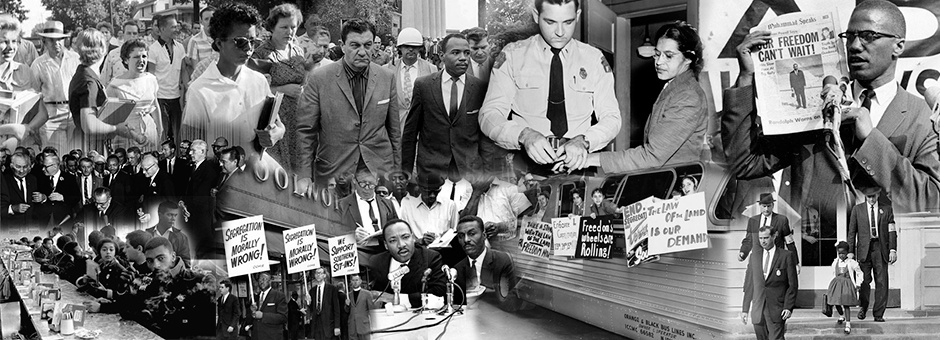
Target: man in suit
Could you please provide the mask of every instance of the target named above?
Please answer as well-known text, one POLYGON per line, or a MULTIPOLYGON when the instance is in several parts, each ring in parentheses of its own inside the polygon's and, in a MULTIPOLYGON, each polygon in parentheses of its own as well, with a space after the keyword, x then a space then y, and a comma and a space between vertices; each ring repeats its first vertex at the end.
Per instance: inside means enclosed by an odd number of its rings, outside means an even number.
POLYGON ((478 170, 470 168, 474 161, 480 158, 482 153, 480 140, 482 136, 479 126, 478 113, 483 101, 480 82, 476 77, 467 73, 467 68, 470 61, 470 48, 466 38, 459 34, 450 34, 440 42, 444 49, 442 56, 446 70, 418 78, 414 87, 412 105, 406 121, 402 136, 402 168, 407 173, 412 173, 417 153, 417 173, 432 173, 445 174, 452 178, 458 179, 468 172, 478 170))
POLYGON ((349 307, 348 332, 350 340, 369 340, 371 337, 371 321, 370 310, 377 308, 370 291, 362 288, 362 282, 361 278, 357 273, 349 276, 351 292, 348 294, 349 298, 349 307))
POLYGON ((271 289, 271 278, 269 273, 262 273, 258 278, 257 283, 260 293, 256 299, 257 303, 252 305, 253 314, 252 312, 253 324, 245 328, 251 328, 252 340, 282 340, 287 317, 288 309, 287 302, 282 292, 271 289))
POLYGON ((46 154, 43 158, 43 166, 45 177, 38 181, 38 190, 43 196, 41 210, 38 217, 40 223, 50 223, 57 225, 63 222, 66 218, 70 217, 80 202, 80 195, 77 181, 74 176, 60 170, 60 164, 59 157, 53 154, 46 154))
POLYGON ((288 302, 288 335, 290 340, 296 340, 300 338, 300 334, 303 333, 303 329, 302 325, 304 313, 297 301, 298 295, 296 291, 293 291, 288 302))
POLYGON ((864 275, 864 279, 859 290, 859 304, 861 308, 858 314, 859 319, 865 319, 869 305, 871 285, 874 272, 874 281, 876 285, 873 314, 875 322, 885 322, 884 316, 888 293, 888 265, 897 262, 897 231, 891 205, 879 203, 880 188, 869 188, 863 191, 866 196, 866 202, 857 205, 852 208, 849 222, 847 238, 850 248, 849 252, 855 254, 855 258, 858 262, 864 275))
POLYGON ((102 185, 110 189, 112 200, 121 203, 127 209, 134 211, 140 206, 138 200, 140 196, 137 186, 138 179, 139 179, 120 170, 121 168, 118 156, 113 154, 107 157, 107 164, 108 174, 103 177, 102 185))
POLYGON ((114 201, 111 196, 111 190, 105 187, 100 187, 94 190, 92 202, 84 205, 78 220, 83 222, 87 231, 99 230, 107 236, 113 238, 116 234, 116 227, 122 228, 126 231, 133 230, 134 226, 134 222, 133 215, 119 202, 114 201))
POLYGON ((193 165, 193 170, 187 184, 185 194, 182 198, 190 215, 188 222, 189 231, 193 237, 195 244, 200 245, 196 252, 201 256, 210 256, 214 251, 213 247, 203 246, 208 244, 212 239, 213 232, 211 226, 213 211, 211 192, 217 183, 220 171, 218 162, 212 162, 207 159, 208 144, 204 141, 196 138, 191 145, 190 154, 193 165))
POLYGON ((490 54, 489 48, 488 33, 486 30, 480 27, 474 27, 461 31, 462 34, 467 37, 471 50, 471 57, 472 61, 468 67, 467 72, 483 82, 484 93, 487 81, 488 83, 492 63, 488 63, 490 54))
MULTIPOLYGON (((401 278, 401 294, 408 297, 402 299, 401 303, 415 307, 421 306, 422 278, 426 269, 432 270, 426 281, 426 292, 438 296, 445 296, 445 277, 441 269, 443 262, 441 256, 437 251, 421 247, 415 247, 415 237, 408 222, 401 220, 392 220, 385 223, 383 230, 383 237, 388 251, 384 252, 372 257, 369 267, 376 279, 372 287, 381 287, 386 293, 393 293, 393 288, 387 277, 389 273, 407 267, 410 271, 401 278)), ((387 303, 393 302, 393 296, 389 294, 383 294, 380 299, 387 303)))
POLYGON ((744 261, 753 249, 757 249, 759 244, 756 236, 760 227, 770 227, 775 233, 774 246, 788 249, 793 255, 794 263, 799 264, 796 247, 792 235, 793 233, 790 227, 787 217, 773 212, 775 200, 771 193, 765 193, 760 195, 759 201, 761 214, 751 217, 748 221, 747 232, 742 242, 739 254, 739 261, 744 261))
POLYGON ((142 209, 144 214, 151 214, 155 213, 160 202, 166 201, 177 202, 178 197, 171 180, 168 175, 160 171, 158 166, 156 157, 148 154, 144 156, 141 165, 143 177, 141 185, 142 189, 140 200, 142 209))
POLYGON ((190 166, 188 158, 184 160, 177 153, 177 149, 174 142, 171 139, 163 142, 161 146, 163 156, 166 158, 160 162, 160 171, 169 174, 175 186, 176 192, 185 192, 187 182, 191 174, 192 170, 190 166))
POLYGON ((238 337, 238 322, 241 315, 238 298, 231 294, 232 285, 229 280, 224 280, 219 283, 220 298, 217 302, 217 317, 216 336, 217 340, 236 340, 238 337))
MULTIPOLYGON (((302 172, 301 177, 312 176, 319 183, 326 183, 330 178, 347 171, 352 172, 360 168, 367 168, 375 173, 384 174, 399 166, 401 162, 400 144, 401 128, 398 113, 398 100, 394 87, 394 75, 388 70, 377 65, 371 64, 369 55, 375 30, 373 23, 359 19, 345 21, 342 29, 344 54, 343 61, 323 66, 318 71, 308 75, 298 107, 303 108, 298 120, 297 132, 300 140, 301 156, 298 165, 302 172), (314 141, 318 136, 319 144, 314 141), (318 150, 314 150, 315 143, 318 150)), ((302 178, 297 188, 302 192, 313 193, 309 178, 302 178)))
POLYGON ((722 137, 726 154, 738 179, 752 179, 767 176, 779 170, 789 168, 790 175, 781 179, 780 197, 801 213, 805 205, 819 212, 822 237, 836 236, 835 225, 839 207, 854 204, 854 192, 845 182, 857 188, 884 187, 895 208, 903 212, 936 210, 940 203, 940 161, 937 150, 938 137, 931 127, 930 112, 924 101, 903 90, 894 80, 897 60, 904 50, 905 18, 895 4, 881 0, 869 0, 856 5, 849 22, 846 41, 853 96, 859 105, 845 111, 841 135, 848 167, 844 173, 840 168, 832 146, 826 142, 826 131, 815 131, 781 136, 765 137, 761 135, 754 103, 752 49, 771 40, 768 32, 755 32, 747 35, 737 49, 741 71, 736 86, 725 91, 722 119, 722 137), (838 177, 847 177, 848 181, 832 181, 838 177), (875 36, 859 32, 882 32, 875 36))
POLYGON ((420 57, 420 51, 424 46, 421 33, 416 29, 412 27, 406 27, 401 30, 397 39, 397 47, 400 58, 395 58, 385 67, 389 70, 393 71, 394 75, 395 90, 397 95, 399 114, 399 121, 403 128, 413 100, 413 91, 416 79, 437 72, 437 67, 420 57))
POLYGON ((798 282, 796 270, 796 265, 792 260, 792 256, 788 250, 774 245, 774 237, 772 228, 766 227, 760 227, 758 237, 762 250, 750 258, 745 279, 745 291, 741 317, 743 322, 747 325, 749 314, 758 340, 765 340, 769 339, 782 340, 786 331, 786 321, 792 314, 798 289, 798 282))
POLYGON ((127 161, 122 170, 127 173, 132 175, 142 173, 141 163, 142 159, 142 152, 138 147, 134 146, 127 149, 127 161))
POLYGON ((364 243, 369 236, 381 230, 381 225, 388 221, 399 218, 390 200, 376 196, 374 191, 377 181, 375 175, 366 169, 357 172, 353 186, 356 189, 354 193, 340 200, 339 205, 342 216, 343 225, 350 229, 354 229, 357 242, 364 243))
POLYGON ((308 314, 311 316, 313 337, 318 340, 325 339, 333 339, 340 336, 341 332, 340 325, 340 315, 342 306, 337 289, 334 285, 327 283, 328 276, 325 268, 319 267, 314 270, 314 287, 310 289, 308 297, 308 314))
POLYGON ((11 171, 2 174, 3 182, 0 186, 0 217, 6 225, 8 222, 10 226, 29 227, 38 222, 34 219, 41 203, 41 196, 38 192, 38 179, 31 174, 28 156, 17 153, 11 156, 11 171))
POLYGON ((171 243, 176 251, 177 256, 181 258, 188 268, 193 258, 192 245, 188 236, 180 229, 175 226, 180 218, 180 208, 176 202, 170 201, 164 201, 159 203, 158 212, 158 220, 156 225, 145 230, 154 237, 163 237, 168 239, 171 243))
POLYGON ((790 86, 794 93, 797 103, 797 108, 806 108, 805 86, 806 84, 805 78, 802 70, 800 70, 798 64, 793 63, 793 70, 789 74, 789 80, 790 86))
POLYGON ((84 205, 93 203, 93 196, 95 189, 102 186, 102 178, 95 174, 94 163, 90 158, 81 158, 79 161, 79 166, 77 174, 76 183, 79 187, 80 197, 80 204, 84 205))
MULTIPOLYGON (((476 216, 465 216, 460 219, 457 228, 457 240, 466 255, 462 260, 455 265, 457 272, 456 282, 463 292, 471 292, 477 290, 481 286, 485 288, 484 297, 493 298, 501 308, 511 311, 515 310, 521 301, 515 297, 514 287, 520 281, 515 274, 513 262, 509 255, 497 250, 488 248, 485 243, 486 237, 483 220, 476 216)), ((464 300, 462 295, 456 293, 454 297, 456 304, 462 304, 464 300)))

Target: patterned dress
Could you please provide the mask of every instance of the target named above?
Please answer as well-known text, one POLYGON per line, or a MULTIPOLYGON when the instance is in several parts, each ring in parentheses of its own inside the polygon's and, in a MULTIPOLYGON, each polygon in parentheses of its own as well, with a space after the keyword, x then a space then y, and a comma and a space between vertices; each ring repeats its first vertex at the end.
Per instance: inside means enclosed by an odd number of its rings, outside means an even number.
MULTIPOLYGON (((272 63, 271 69, 266 75, 270 80, 270 85, 273 87, 291 84, 303 85, 306 74, 304 52, 300 47, 290 42, 286 53, 276 50, 271 40, 266 40, 264 44, 255 51, 252 58, 268 61, 272 63)), ((279 111, 280 117, 287 132, 277 144, 267 150, 284 168, 295 171, 299 170, 296 165, 300 151, 299 142, 294 131, 296 131, 298 111, 297 106, 298 98, 285 95, 279 111)))

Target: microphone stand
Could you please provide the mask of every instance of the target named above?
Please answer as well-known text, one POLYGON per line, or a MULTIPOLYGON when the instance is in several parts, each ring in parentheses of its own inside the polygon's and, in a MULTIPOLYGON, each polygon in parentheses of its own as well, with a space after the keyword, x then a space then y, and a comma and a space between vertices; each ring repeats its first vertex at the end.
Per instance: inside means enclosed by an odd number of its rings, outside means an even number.
MULTIPOLYGON (((437 315, 448 315, 456 312, 453 306, 454 283, 455 277, 451 276, 449 272, 445 275, 447 276, 445 300, 446 304, 438 310, 437 315)), ((456 314, 464 315, 463 314, 462 310, 457 310, 456 314)))
POLYGON ((407 310, 407 308, 401 304, 401 298, 400 294, 401 286, 401 279, 397 279, 393 281, 392 286, 394 294, 393 297, 393 308, 394 312, 398 313, 399 312, 403 312, 407 310))

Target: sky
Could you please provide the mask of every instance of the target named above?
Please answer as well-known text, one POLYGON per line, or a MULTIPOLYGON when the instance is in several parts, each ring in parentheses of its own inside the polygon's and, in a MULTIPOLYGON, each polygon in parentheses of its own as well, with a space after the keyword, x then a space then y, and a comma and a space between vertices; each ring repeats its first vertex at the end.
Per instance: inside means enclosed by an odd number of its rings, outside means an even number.
MULTIPOLYGON (((446 24, 446 29, 455 29, 460 30, 477 26, 477 0, 439 0, 445 2, 446 24)), ((23 0, 24 7, 28 10, 27 19, 23 24, 24 32, 30 32, 34 25, 43 23, 47 17, 51 15, 51 12, 46 11, 40 0, 23 0)))

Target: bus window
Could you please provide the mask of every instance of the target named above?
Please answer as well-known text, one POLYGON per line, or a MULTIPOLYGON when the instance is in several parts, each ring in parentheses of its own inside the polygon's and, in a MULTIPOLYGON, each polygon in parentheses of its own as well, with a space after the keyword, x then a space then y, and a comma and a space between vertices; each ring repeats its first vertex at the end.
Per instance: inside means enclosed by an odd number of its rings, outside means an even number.
POLYGON ((685 166, 677 168, 675 170, 677 176, 676 181, 669 196, 672 197, 679 197, 693 194, 698 192, 701 190, 700 185, 703 173, 703 170, 701 166, 696 164, 696 165, 685 166))
POLYGON ((574 183, 567 183, 561 186, 559 193, 561 202, 559 207, 557 217, 567 217, 569 214, 580 215, 584 214, 584 202, 585 196, 584 192, 585 184, 582 180, 574 183))
POLYGON ((648 197, 653 196, 662 199, 670 198, 674 181, 676 176, 674 172, 670 170, 632 175, 627 178, 617 204, 618 207, 626 206, 642 200, 648 197))
MULTIPOLYGON (((607 177, 603 183, 600 188, 605 198, 614 198, 616 194, 620 184, 625 175, 619 175, 617 176, 613 176, 607 177)), ((586 193, 589 197, 594 193, 586 193)))

